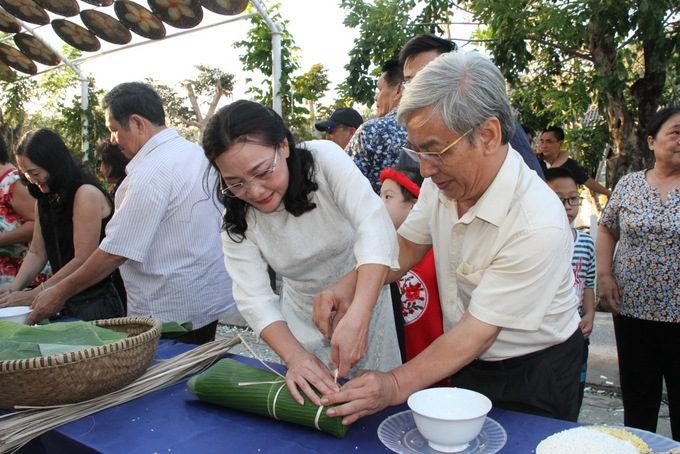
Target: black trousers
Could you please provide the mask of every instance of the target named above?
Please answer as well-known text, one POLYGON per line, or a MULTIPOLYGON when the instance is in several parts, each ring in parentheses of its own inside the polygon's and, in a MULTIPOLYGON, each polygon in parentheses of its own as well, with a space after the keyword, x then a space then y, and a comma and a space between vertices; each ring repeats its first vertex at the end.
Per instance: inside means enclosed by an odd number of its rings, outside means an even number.
POLYGON ((576 422, 578 418, 580 377, 583 354, 583 334, 579 327, 565 342, 531 354, 502 361, 474 361, 451 377, 452 386, 474 390, 485 395, 499 408, 576 422))
POLYGON ((619 366, 619 370, 624 410, 624 425, 656 432, 664 379, 667 389, 672 436, 674 440, 680 441, 680 323, 648 321, 625 316, 613 316, 619 366))
POLYGON ((218 322, 217 320, 203 327, 189 332, 179 337, 173 339, 173 340, 184 343, 188 344, 192 344, 201 345, 215 340, 216 330, 218 322))

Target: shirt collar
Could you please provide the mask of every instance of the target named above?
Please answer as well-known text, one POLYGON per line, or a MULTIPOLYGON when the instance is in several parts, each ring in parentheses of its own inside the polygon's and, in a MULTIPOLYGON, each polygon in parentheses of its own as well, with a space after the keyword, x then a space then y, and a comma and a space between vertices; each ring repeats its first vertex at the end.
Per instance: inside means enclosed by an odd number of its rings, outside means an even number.
POLYGON ((521 158, 517 152, 508 143, 508 151, 504 161, 496 176, 491 184, 476 203, 461 217, 460 222, 469 224, 475 217, 497 226, 502 222, 508 211, 515 192, 520 170, 521 158))
POLYGON ((163 144, 169 141, 179 137, 179 135, 174 127, 167 127, 162 130, 150 138, 133 158, 129 162, 126 167, 126 173, 130 173, 134 168, 142 163, 151 152, 163 144))

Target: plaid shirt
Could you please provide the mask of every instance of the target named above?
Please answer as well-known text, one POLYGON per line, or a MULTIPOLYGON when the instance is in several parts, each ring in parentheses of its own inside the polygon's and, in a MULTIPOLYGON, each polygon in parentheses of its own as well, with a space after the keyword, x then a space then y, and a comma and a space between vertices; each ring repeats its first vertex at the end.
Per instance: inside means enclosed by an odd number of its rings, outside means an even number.
POLYGON ((396 123, 397 107, 383 117, 370 120, 364 123, 358 128, 345 150, 350 156, 361 171, 369 180, 375 192, 379 194, 381 186, 379 177, 382 170, 396 163, 399 157, 401 147, 407 140, 407 131, 396 123))

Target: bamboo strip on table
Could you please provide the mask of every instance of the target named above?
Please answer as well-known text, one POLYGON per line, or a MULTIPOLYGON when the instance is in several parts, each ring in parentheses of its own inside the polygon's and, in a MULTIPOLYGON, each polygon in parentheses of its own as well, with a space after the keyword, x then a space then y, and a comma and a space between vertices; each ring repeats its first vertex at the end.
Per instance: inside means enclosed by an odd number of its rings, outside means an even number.
POLYGON ((50 407, 16 407, 21 411, 0 416, 0 453, 14 452, 34 438, 58 427, 89 415, 138 398, 160 389, 170 386, 187 377, 203 370, 241 341, 238 337, 230 340, 218 340, 202 345, 182 354, 169 359, 160 361, 154 366, 150 368, 139 378, 120 390, 86 401, 50 407))

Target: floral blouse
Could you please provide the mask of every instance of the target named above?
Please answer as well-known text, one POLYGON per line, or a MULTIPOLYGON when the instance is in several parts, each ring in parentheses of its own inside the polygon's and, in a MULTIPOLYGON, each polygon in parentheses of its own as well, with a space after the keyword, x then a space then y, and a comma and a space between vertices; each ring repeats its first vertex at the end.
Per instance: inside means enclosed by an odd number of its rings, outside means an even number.
POLYGON ((381 182, 379 177, 382 170, 395 164, 398 160, 402 146, 407 140, 407 134, 406 129, 399 126, 396 119, 397 109, 395 108, 385 116, 367 121, 358 128, 345 150, 352 158, 366 178, 368 178, 375 192, 380 195, 381 182))
POLYGON ((680 193, 677 188, 671 192, 667 203, 663 204, 658 190, 650 185, 645 178, 646 170, 626 175, 620 180, 603 212, 599 224, 620 232, 618 245, 613 264, 613 275, 618 287, 622 302, 621 315, 653 321, 680 323, 680 237, 680 193))

